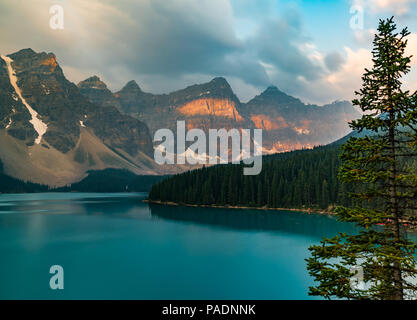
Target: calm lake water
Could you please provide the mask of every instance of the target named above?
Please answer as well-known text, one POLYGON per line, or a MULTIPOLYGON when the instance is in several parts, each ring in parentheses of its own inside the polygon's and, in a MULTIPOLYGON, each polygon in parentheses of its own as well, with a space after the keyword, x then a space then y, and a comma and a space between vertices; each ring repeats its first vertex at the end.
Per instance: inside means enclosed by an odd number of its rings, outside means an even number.
POLYGON ((341 232, 353 232, 355 227, 326 216, 285 211, 235 210, 161 206, 142 203, 147 194, 45 193, 34 194, 0 195, 0 299, 311 299, 307 293, 312 281, 306 270, 305 258, 309 255, 308 248, 311 244, 318 243, 323 236, 329 237, 341 232), (52 265, 61 265, 64 269, 64 290, 51 290, 49 286, 50 275, 49 270, 52 265))

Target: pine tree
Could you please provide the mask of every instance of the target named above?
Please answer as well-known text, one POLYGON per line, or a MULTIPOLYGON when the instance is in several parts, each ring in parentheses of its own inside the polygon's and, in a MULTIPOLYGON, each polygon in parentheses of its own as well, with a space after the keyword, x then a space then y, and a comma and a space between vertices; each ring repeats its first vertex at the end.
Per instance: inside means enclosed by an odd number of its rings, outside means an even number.
POLYGON ((310 294, 323 296, 329 299, 333 297, 355 299, 386 299, 401 300, 407 298, 416 298, 417 288, 415 281, 417 274, 415 255, 417 245, 408 238, 402 222, 414 223, 416 218, 417 200, 417 169, 407 159, 417 156, 417 93, 412 94, 402 90, 401 77, 410 71, 410 57, 405 56, 405 50, 409 33, 406 28, 397 34, 395 24, 392 19, 381 20, 373 44, 373 68, 364 72, 362 89, 355 94, 359 97, 352 102, 366 112, 362 118, 351 123, 352 128, 366 135, 352 138, 343 146, 341 157, 342 162, 339 174, 340 180, 356 185, 352 197, 358 205, 352 208, 339 207, 336 211, 338 218, 343 221, 354 222, 363 228, 359 234, 353 235, 341 234, 331 239, 324 239, 321 244, 311 247, 312 257, 308 259, 308 269, 319 285, 310 288, 310 294), (359 266, 363 270, 365 289, 350 285, 352 266, 359 266), (383 223, 384 227, 377 227, 383 223))
POLYGON ((262 206, 263 204, 263 191, 262 182, 260 181, 258 182, 257 195, 257 204, 258 206, 262 206))
POLYGON ((234 205, 235 194, 233 185, 233 181, 232 176, 230 171, 230 174, 228 184, 228 198, 227 196, 228 204, 230 205, 234 205))
POLYGON ((323 209, 327 209, 329 205, 329 191, 328 184, 326 180, 324 180, 322 184, 322 188, 321 203, 321 208, 323 209))
POLYGON ((279 183, 278 185, 278 175, 276 171, 275 171, 273 176, 271 188, 270 193, 271 197, 270 195, 269 207, 276 208, 278 205, 279 183))

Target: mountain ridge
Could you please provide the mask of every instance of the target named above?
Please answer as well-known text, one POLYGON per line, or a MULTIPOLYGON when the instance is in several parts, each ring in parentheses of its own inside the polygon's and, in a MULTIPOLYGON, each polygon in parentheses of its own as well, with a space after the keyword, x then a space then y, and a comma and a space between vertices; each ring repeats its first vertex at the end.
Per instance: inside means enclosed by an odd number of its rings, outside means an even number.
MULTIPOLYGON (((158 174, 165 169, 156 165, 153 161, 153 150, 152 139, 148 127, 141 121, 118 111, 116 105, 96 105, 83 95, 76 85, 67 80, 54 54, 43 52, 37 53, 31 49, 24 49, 6 56, 1 55, 0 64, 0 159, 3 163, 5 173, 19 179, 54 186, 60 186, 77 181, 83 177, 89 169, 100 170, 113 167, 117 168, 128 169, 137 174, 158 174), (42 133, 36 125, 40 123, 45 124, 42 133)), ((101 83, 97 88, 103 91, 107 90, 105 84, 101 83)), ((98 81, 98 77, 90 79, 90 82, 98 81)))
POLYGON ((357 115, 350 103, 338 101, 324 106, 306 105, 302 101, 283 92, 275 86, 270 86, 246 103, 241 102, 226 79, 219 76, 206 83, 195 84, 166 94, 154 94, 143 91, 136 81, 130 80, 118 92, 112 92, 98 76, 94 75, 75 85, 67 79, 54 54, 43 52, 38 53, 29 48, 1 57, 0 63, 0 159, 3 163, 5 172, 16 178, 54 186, 60 186, 80 180, 90 170, 103 170, 107 168, 129 169, 136 174, 170 174, 188 170, 191 166, 158 166, 152 158, 154 147, 152 137, 157 129, 168 128, 175 133, 177 121, 184 120, 188 130, 195 128, 201 129, 207 133, 211 129, 264 129, 264 153, 273 153, 322 145, 340 138, 350 131, 346 123, 357 115))
MULTIPOLYGON (((142 91, 136 81, 131 80, 119 91, 115 92, 113 101, 121 111, 147 123, 152 133, 161 128, 169 128, 175 132, 177 120, 186 120, 188 129, 200 128, 207 132, 211 128, 216 129, 225 128, 252 129, 256 128, 264 130, 264 153, 286 152, 294 149, 311 148, 316 145, 323 145, 341 138, 350 132, 348 122, 360 117, 360 113, 347 101, 335 101, 326 105, 305 104, 299 99, 285 93, 274 86, 270 86, 247 102, 243 104, 234 93, 230 85, 224 77, 217 77, 208 82, 189 86, 183 89, 163 94, 154 94, 142 91)), ((100 104, 99 98, 92 101, 100 104)))

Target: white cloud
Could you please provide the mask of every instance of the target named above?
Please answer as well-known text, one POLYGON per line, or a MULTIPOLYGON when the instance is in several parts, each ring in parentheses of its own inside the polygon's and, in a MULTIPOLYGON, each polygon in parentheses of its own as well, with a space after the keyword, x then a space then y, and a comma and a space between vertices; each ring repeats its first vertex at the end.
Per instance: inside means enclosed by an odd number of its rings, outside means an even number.
POLYGON ((406 55, 410 55, 412 56, 411 61, 411 72, 405 77, 405 81, 404 83, 406 88, 412 92, 416 91, 417 89, 417 35, 416 33, 412 33, 408 38, 408 42, 406 50, 406 55))
POLYGON ((337 100, 352 100, 354 97, 354 92, 360 88, 362 83, 361 78, 364 72, 365 67, 370 67, 372 55, 369 49, 363 49, 354 50, 348 47, 345 47, 345 53, 344 62, 333 72, 328 72, 319 79, 311 81, 300 79, 305 89, 299 97, 304 101, 312 103, 318 103, 322 104, 337 100))
POLYGON ((411 60, 411 64, 416 66, 417 62, 417 35, 416 33, 412 33, 407 37, 408 41, 406 50, 405 54, 408 56, 412 56, 411 60))
MULTIPOLYGON (((323 103, 330 100, 343 99, 350 100, 354 98, 354 92, 359 90, 362 86, 362 82, 361 78, 366 68, 372 68, 372 54, 370 50, 365 48, 353 49, 349 47, 345 47, 345 61, 336 72, 332 72, 317 81, 311 82, 306 82, 305 86, 308 90, 305 97, 301 97, 307 100, 320 101, 323 103)), ((406 55, 413 55, 411 62, 411 72, 403 78, 404 88, 414 92, 417 88, 417 34, 413 33, 408 37, 408 43, 406 51, 406 55)))
MULTIPOLYGON (((113 91, 121 88, 128 80, 135 79, 144 90, 159 93, 175 90, 191 84, 205 82, 216 76, 225 76, 241 99, 245 101, 269 85, 276 85, 281 89, 308 102, 322 103, 338 99, 352 99, 353 91, 360 88, 360 78, 369 57, 369 50, 347 47, 344 52, 322 52, 307 35, 301 16, 296 8, 282 12, 282 16, 272 15, 270 8, 273 1, 259 3, 246 0, 246 4, 259 8, 258 19, 244 32, 239 34, 236 29, 236 13, 231 5, 229 0, 131 0, 117 1, 81 0, 61 1, 65 11, 65 30, 55 31, 49 28, 49 6, 54 2, 50 0, 31 0, 30 7, 24 1, 0 0, 0 46, 2 53, 10 53, 30 46, 36 51, 54 52, 69 79, 77 82, 93 74, 99 75, 113 91)), ((368 48, 375 30, 365 30, 355 33, 356 41, 360 48, 368 48)), ((361 1, 380 10, 390 8, 394 5, 392 1, 361 1)), ((410 39, 410 51, 417 51, 416 39, 414 34, 410 39)), ((413 74, 407 80, 411 85, 417 82, 413 74)), ((411 1, 400 1, 401 6, 409 6, 411 1)))
POLYGON ((411 3, 417 3, 417 1, 415 0, 371 0, 370 2, 372 7, 374 7, 378 10, 385 11, 392 11, 399 15, 401 15, 405 14, 409 11, 411 3))
POLYGON ((399 16, 408 14, 412 8, 413 5, 417 3, 417 0, 353 0, 353 5, 359 5, 372 11, 372 13, 389 12, 399 16))
POLYGON ((354 33, 354 39, 357 44, 363 47, 367 47, 371 45, 377 30, 376 30, 372 28, 371 29, 355 30, 354 33))
POLYGON ((328 75, 325 81, 337 92, 342 96, 346 97, 344 98, 353 97, 354 90, 358 90, 361 84, 361 76, 363 75, 365 68, 370 68, 372 65, 372 53, 366 49, 362 49, 354 50, 348 47, 345 47, 346 58, 346 62, 342 66, 339 71, 328 75))

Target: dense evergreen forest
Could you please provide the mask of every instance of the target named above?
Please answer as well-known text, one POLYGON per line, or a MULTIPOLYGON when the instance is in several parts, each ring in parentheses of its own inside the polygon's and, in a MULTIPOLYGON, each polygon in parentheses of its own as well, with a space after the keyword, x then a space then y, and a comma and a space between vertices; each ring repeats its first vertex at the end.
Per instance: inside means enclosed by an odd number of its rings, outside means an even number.
POLYGON ((352 200, 348 197, 349 185, 340 183, 337 177, 340 163, 339 159, 340 143, 321 147, 317 147, 311 150, 303 150, 263 157, 263 170, 258 176, 243 176, 243 164, 234 164, 220 165, 191 171, 171 177, 153 186, 149 195, 149 201, 173 202, 181 204, 210 205, 219 205, 279 208, 311 208, 327 210, 338 204, 347 206, 351 205, 352 200))

